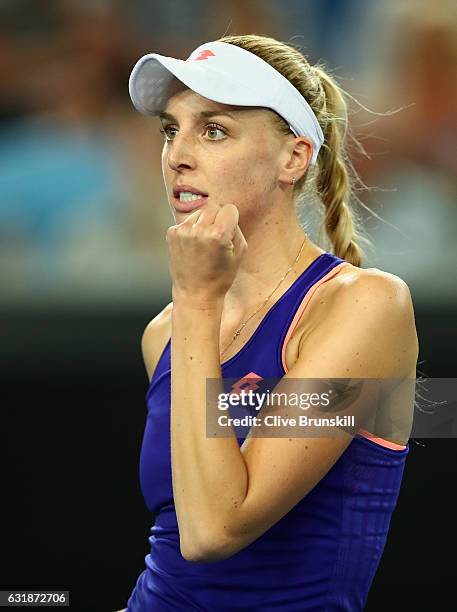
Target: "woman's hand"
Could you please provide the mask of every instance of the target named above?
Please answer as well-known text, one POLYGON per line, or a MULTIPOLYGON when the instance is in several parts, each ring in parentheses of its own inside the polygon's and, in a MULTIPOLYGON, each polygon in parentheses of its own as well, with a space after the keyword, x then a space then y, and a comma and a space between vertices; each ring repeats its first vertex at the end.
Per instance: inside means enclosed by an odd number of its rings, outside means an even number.
POLYGON ((231 203, 222 207, 209 203, 202 209, 198 209, 181 223, 168 228, 166 235, 170 259, 170 268, 173 285, 173 299, 184 299, 197 304, 211 304, 222 301, 226 293, 232 284, 244 253, 247 248, 247 243, 238 225, 239 215, 237 207, 231 203))

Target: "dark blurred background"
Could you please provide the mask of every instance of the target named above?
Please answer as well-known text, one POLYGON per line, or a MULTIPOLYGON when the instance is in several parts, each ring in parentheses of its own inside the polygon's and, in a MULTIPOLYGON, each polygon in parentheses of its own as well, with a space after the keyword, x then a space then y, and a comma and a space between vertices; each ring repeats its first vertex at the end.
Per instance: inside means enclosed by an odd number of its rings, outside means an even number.
MULTIPOLYGON (((141 359, 140 340, 145 324, 172 299, 164 232, 174 221, 168 206, 160 170, 161 136, 155 119, 146 119, 134 111, 126 89, 130 71, 139 56, 152 51, 184 58, 198 45, 228 33, 260 33, 299 44, 312 63, 322 59, 354 98, 376 114, 403 107, 394 115, 374 115, 353 101, 350 107, 352 125, 369 156, 353 150, 353 162, 368 188, 356 194, 372 212, 361 209, 367 231, 376 247, 363 265, 395 273, 408 283, 413 297, 420 345, 419 370, 428 377, 455 377, 457 282, 457 7, 456 2, 411 0, 217 0, 117 1, 111 0, 1 0, 0 5, 0 209, 1 357, 3 380, 1 447, 3 451, 0 550, 0 589, 70 589, 72 610, 109 612, 124 606, 144 563, 153 518, 146 511, 139 487, 138 462, 145 417, 146 373, 141 359)), ((386 549, 370 595, 367 610, 457 610, 457 595, 454 577, 457 455, 454 439, 412 441, 402 489, 386 549)), ((311 214, 303 220, 315 241, 318 221, 311 214)))

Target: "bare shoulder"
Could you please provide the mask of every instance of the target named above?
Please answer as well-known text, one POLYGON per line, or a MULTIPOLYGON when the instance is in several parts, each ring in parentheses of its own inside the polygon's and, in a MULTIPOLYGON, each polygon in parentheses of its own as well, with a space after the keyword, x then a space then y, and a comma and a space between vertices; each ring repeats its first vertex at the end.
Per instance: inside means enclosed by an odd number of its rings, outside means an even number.
POLYGON ((403 341, 405 349, 413 358, 415 375, 416 363, 419 349, 418 338, 416 329, 414 307, 411 292, 406 282, 397 275, 374 268, 363 270, 362 276, 353 286, 354 295, 357 291, 365 291, 368 298, 373 302, 379 300, 380 304, 379 315, 385 313, 386 317, 391 316, 400 331, 400 337, 403 341), (361 288, 365 282, 366 288, 361 288))
POLYGON ((409 287, 403 279, 391 273, 374 268, 363 269, 352 265, 343 267, 338 274, 329 281, 322 284, 318 290, 319 300, 312 300, 311 303, 319 301, 319 303, 325 310, 326 306, 334 312, 338 304, 342 308, 347 307, 351 304, 358 303, 361 297, 367 305, 371 302, 377 304, 385 302, 395 307, 402 308, 414 318, 413 304, 409 287))
POLYGON ((363 269, 352 266, 347 266, 328 282, 323 283, 310 303, 312 307, 306 328, 299 341, 299 352, 303 354, 318 343, 327 335, 334 338, 339 337, 345 328, 350 333, 369 334, 373 347, 375 342, 385 341, 388 336, 402 353, 402 362, 406 371, 402 373, 406 376, 414 374, 418 352, 418 342, 412 298, 409 288, 405 281, 396 275, 374 268, 363 269))
POLYGON ((147 325, 143 333, 141 341, 141 345, 144 363, 147 371, 149 380, 151 380, 160 357, 171 335, 171 318, 173 303, 171 302, 160 311, 147 325))
POLYGON ((340 277, 339 284, 335 284, 335 293, 342 302, 342 307, 350 307, 362 300, 365 307, 370 306, 382 313, 393 315, 397 314, 403 319, 403 323, 414 326, 415 318, 411 292, 406 282, 394 274, 374 268, 362 269, 354 267, 353 271, 348 265, 348 272, 340 277))

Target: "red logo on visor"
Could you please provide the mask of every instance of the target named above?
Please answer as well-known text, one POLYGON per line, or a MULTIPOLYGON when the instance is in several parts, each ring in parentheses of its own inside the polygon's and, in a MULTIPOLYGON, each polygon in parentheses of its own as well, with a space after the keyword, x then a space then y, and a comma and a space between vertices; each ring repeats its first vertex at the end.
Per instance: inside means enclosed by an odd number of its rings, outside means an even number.
POLYGON ((210 50, 202 50, 199 55, 195 58, 195 61, 200 60, 205 60, 209 58, 207 57, 214 56, 216 55, 210 50))

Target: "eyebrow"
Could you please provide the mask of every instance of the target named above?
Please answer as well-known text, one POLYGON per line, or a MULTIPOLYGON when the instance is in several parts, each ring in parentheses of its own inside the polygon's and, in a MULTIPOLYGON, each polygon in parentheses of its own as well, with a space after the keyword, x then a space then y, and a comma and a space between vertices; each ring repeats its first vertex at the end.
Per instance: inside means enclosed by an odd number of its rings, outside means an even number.
MULTIPOLYGON (((196 118, 200 119, 205 118, 209 118, 215 116, 226 116, 235 121, 235 118, 230 112, 221 110, 215 110, 213 111, 202 111, 193 115, 195 119, 196 118)), ((161 119, 165 119, 171 121, 177 121, 176 117, 169 113, 166 112, 162 112, 158 115, 161 119)))

